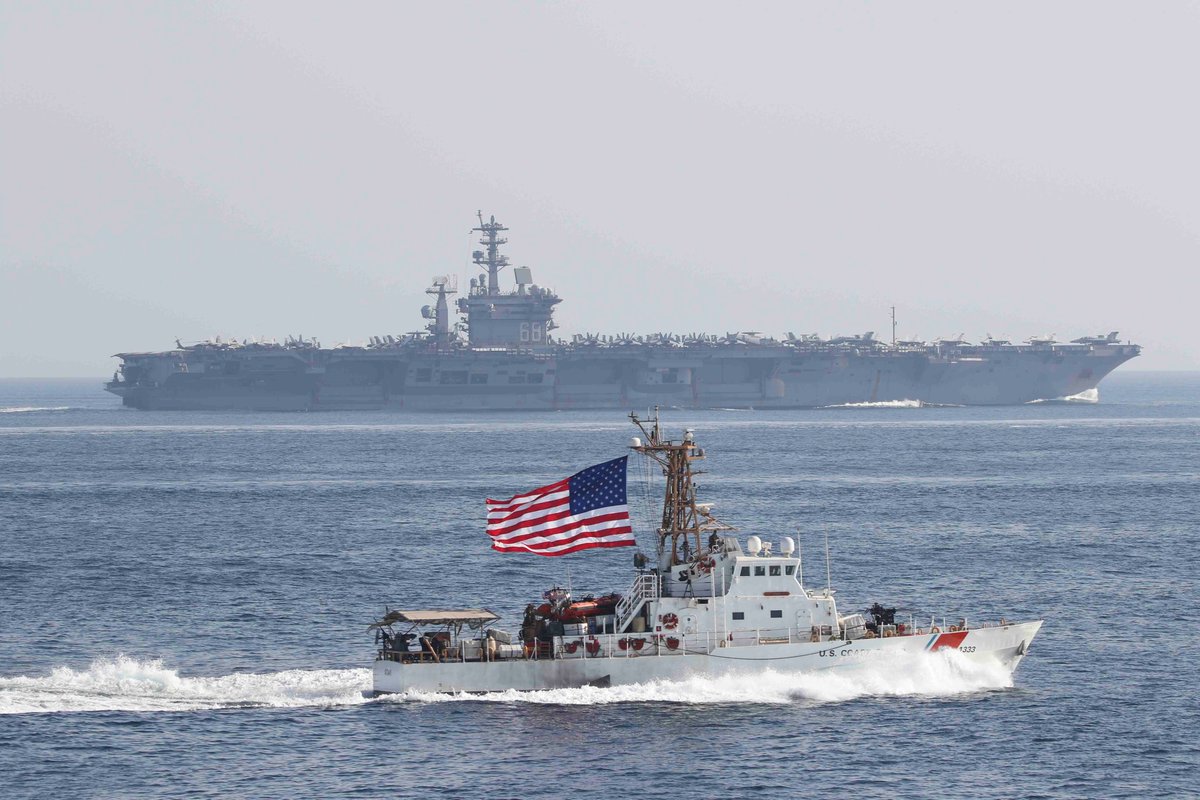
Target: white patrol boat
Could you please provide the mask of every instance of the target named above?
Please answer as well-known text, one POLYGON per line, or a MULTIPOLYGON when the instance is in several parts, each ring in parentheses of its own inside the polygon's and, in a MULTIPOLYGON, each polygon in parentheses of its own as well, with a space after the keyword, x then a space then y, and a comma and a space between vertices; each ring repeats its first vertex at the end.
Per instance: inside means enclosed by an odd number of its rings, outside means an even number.
POLYGON ((516 637, 491 626, 499 617, 487 609, 392 610, 370 626, 380 646, 373 670, 373 692, 486 692, 616 685, 765 671, 800 672, 844 668, 891 654, 928 654, 954 648, 968 658, 993 661, 1015 671, 1042 621, 982 623, 896 615, 896 610, 876 604, 866 613, 839 615, 832 588, 812 590, 804 587, 800 556, 791 537, 780 537, 778 553, 757 535, 747 537, 744 547, 731 528, 712 516, 711 505, 696 503, 691 463, 705 456, 689 430, 678 444, 662 438, 656 414, 652 424, 630 415, 643 435, 632 440, 631 448, 659 464, 666 479, 662 523, 657 532, 655 563, 638 553, 634 560, 636 571, 628 594, 578 599, 558 587, 544 593, 541 605, 529 605, 516 637))

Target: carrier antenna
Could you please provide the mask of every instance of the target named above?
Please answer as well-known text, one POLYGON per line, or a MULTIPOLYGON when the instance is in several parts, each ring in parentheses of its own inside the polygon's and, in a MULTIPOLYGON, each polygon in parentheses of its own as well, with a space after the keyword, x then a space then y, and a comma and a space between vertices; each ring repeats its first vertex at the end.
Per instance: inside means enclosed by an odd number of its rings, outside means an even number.
POLYGON ((481 211, 477 211, 479 225, 471 231, 482 233, 480 243, 486 247, 486 251, 478 250, 473 252, 473 262, 478 266, 486 268, 487 272, 487 292, 490 296, 499 293, 498 272, 509 264, 507 256, 499 255, 499 246, 505 244, 509 241, 499 235, 509 229, 496 221, 493 214, 488 222, 484 221, 481 211))

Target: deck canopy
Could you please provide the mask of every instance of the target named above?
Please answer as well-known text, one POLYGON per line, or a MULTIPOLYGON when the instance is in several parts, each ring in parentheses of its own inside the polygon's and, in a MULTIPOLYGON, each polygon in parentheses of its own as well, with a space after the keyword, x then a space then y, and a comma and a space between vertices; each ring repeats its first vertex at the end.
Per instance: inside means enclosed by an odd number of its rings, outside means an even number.
POLYGON ((454 610, 438 609, 416 610, 388 610, 382 619, 370 625, 368 629, 390 626, 401 622, 416 625, 452 625, 459 626, 466 625, 472 628, 478 628, 501 617, 486 609, 470 609, 454 610))

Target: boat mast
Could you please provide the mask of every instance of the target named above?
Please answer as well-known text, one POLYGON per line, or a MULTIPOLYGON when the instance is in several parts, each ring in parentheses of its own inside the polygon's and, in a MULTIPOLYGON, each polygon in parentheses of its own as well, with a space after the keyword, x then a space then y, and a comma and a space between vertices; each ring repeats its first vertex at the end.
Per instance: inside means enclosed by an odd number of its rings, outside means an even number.
POLYGON ((695 444, 693 432, 688 428, 680 444, 663 438, 656 407, 653 420, 642 420, 633 412, 629 416, 645 437, 637 440, 632 449, 652 459, 661 466, 666 482, 661 525, 657 532, 656 549, 660 568, 669 568, 698 558, 703 554, 702 531, 726 531, 734 529, 714 519, 706 506, 697 506, 693 476, 704 472, 692 469, 692 462, 704 459, 704 451, 695 444))

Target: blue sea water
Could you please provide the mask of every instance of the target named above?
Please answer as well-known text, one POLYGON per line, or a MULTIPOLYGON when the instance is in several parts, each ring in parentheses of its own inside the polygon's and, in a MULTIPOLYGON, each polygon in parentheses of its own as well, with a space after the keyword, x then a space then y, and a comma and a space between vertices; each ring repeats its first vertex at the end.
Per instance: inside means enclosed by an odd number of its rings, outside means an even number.
MULTIPOLYGON (((524 604, 569 575, 575 590, 623 591, 629 581, 629 550, 591 551, 559 559, 493 553, 483 532, 483 498, 532 488, 622 453, 632 430, 620 413, 586 412, 537 415, 277 414, 142 412, 123 409, 93 381, 0 381, 0 788, 2 797, 796 797, 1195 797, 1200 789, 1199 703, 1200 374, 1122 372, 1103 382, 1100 403, 1064 402, 1001 408, 853 408, 787 412, 665 411, 668 428, 693 427, 710 456, 699 490, 725 520, 772 541, 799 529, 809 583, 824 584, 824 536, 831 542, 833 583, 843 612, 879 601, 924 615, 1047 620, 1013 682, 966 668, 949 655, 900 672, 875 667, 847 676, 787 676, 475 697, 365 698, 374 646, 365 627, 385 606, 489 606, 515 627, 524 604)), ((656 507, 633 469, 630 496, 644 533, 656 507)))

